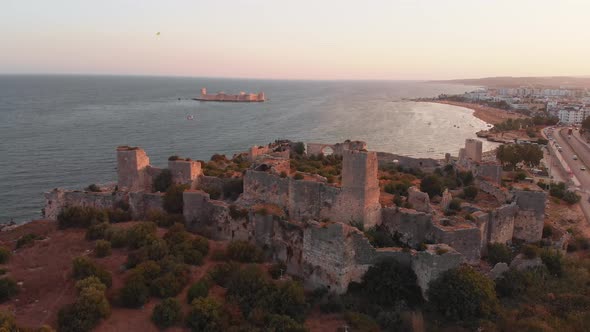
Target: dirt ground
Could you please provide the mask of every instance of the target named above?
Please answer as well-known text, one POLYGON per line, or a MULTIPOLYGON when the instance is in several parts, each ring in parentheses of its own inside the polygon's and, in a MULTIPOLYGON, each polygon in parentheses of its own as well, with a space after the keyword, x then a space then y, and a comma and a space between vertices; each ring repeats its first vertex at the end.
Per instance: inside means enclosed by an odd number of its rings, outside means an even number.
POLYGON ((546 208, 546 216, 545 223, 550 224, 564 232, 571 229, 585 237, 590 238, 590 225, 586 220, 580 208, 579 204, 569 205, 559 200, 548 196, 546 208))
MULTIPOLYGON (((58 230, 55 222, 41 220, 31 222, 7 231, 0 232, 0 245, 14 250, 17 238, 30 233, 41 235, 46 239, 35 241, 34 245, 15 250, 8 263, 0 267, 8 270, 6 275, 15 279, 21 287, 20 293, 11 299, 0 305, 0 310, 11 311, 16 317, 17 322, 20 326, 34 328, 46 324, 55 328, 57 324, 57 313, 62 306, 74 302, 77 296, 72 277, 72 258, 87 254, 111 272, 113 277, 113 284, 106 294, 112 304, 115 296, 124 283, 127 273, 122 267, 127 259, 128 249, 114 249, 111 255, 104 258, 94 258, 93 251, 94 242, 85 240, 85 229, 58 230)), ((144 307, 137 309, 122 308, 112 305, 111 315, 97 326, 96 331, 160 331, 157 327, 151 323, 150 318, 153 309, 160 300, 152 297, 144 307)), ((304 324, 312 331, 335 331, 345 323, 339 315, 322 315, 314 310, 304 324)), ((216 264, 209 255, 202 266, 191 267, 190 284, 202 278, 209 269, 216 264)), ((210 254, 216 250, 223 250, 228 242, 210 240, 210 254)), ((177 297, 182 304, 185 314, 190 309, 186 301, 187 286, 177 297)), ((211 289, 211 296, 222 300, 226 291, 223 288, 216 286, 211 289)), ((117 227, 129 227, 138 222, 113 224, 117 227)), ((183 327, 173 327, 166 331, 188 331, 183 327)), ((158 235, 162 237, 166 229, 158 229, 158 235)))

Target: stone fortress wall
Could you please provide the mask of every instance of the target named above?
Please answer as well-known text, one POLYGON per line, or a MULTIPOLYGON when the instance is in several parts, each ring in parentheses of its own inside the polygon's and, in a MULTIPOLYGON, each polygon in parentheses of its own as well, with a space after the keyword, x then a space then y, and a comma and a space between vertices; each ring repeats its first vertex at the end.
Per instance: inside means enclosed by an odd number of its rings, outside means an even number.
MULTIPOLYGON (((222 184, 222 179, 204 176, 199 162, 181 159, 169 161, 168 167, 171 171, 174 183, 190 184, 190 189, 183 193, 184 208, 183 213, 188 229, 221 240, 248 240, 268 249, 275 260, 287 263, 287 272, 302 277, 310 288, 325 286, 336 292, 344 292, 351 281, 358 281, 371 265, 385 258, 393 258, 413 269, 424 293, 430 281, 441 273, 462 263, 477 264, 489 243, 497 242, 506 243, 516 238, 531 242, 541 240, 546 194, 542 192, 514 190, 509 194, 486 176, 476 176, 481 190, 494 193, 503 205, 491 210, 483 210, 473 207, 472 220, 458 225, 434 212, 426 195, 413 187, 410 195, 419 210, 394 207, 381 207, 379 202, 378 165, 380 161, 376 152, 367 151, 364 142, 346 142, 339 144, 307 144, 307 154, 320 153, 330 146, 331 152, 342 155, 342 186, 328 184, 326 179, 318 176, 297 180, 281 174, 289 170, 288 150, 274 151, 270 146, 250 149, 249 156, 254 165, 243 175, 243 194, 233 203, 211 199, 209 194, 199 189, 222 184), (424 246, 425 250, 393 248, 374 248, 362 232, 349 224, 362 223, 366 229, 379 225, 410 247, 424 246), (260 212, 251 207, 269 204, 280 208, 285 214, 280 216, 260 212), (231 216, 234 208, 249 208, 247 215, 231 216)), ((162 209, 163 193, 153 193, 151 187, 154 177, 162 171, 151 166, 145 151, 139 148, 121 147, 117 149, 118 179, 116 191, 97 193, 56 189, 46 194, 45 218, 54 219, 65 206, 91 206, 101 208, 112 208, 124 203, 128 204, 134 218, 141 220, 150 209, 162 209)), ((456 166, 465 165, 473 169, 482 164, 466 156, 467 147, 456 166)), ((405 161, 408 165, 421 166, 427 170, 433 163, 405 161)), ((475 152, 470 150, 469 155, 478 154, 476 143, 475 152)))

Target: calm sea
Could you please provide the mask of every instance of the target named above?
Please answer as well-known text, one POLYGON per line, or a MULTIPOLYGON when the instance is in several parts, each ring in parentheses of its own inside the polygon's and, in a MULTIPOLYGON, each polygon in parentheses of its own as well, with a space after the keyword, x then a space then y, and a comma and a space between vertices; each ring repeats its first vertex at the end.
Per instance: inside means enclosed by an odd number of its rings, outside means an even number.
POLYGON ((169 156, 174 154, 198 159, 207 159, 214 153, 234 154, 256 144, 260 145, 279 139, 334 143, 349 139, 367 141, 370 149, 415 156, 442 157, 445 152, 457 153, 466 138, 475 137, 475 132, 486 127, 484 122, 473 117, 470 110, 453 106, 403 101, 402 98, 431 97, 443 93, 461 93, 473 87, 402 81, 293 81, 185 78, 88 76, 0 76, 0 222, 22 222, 39 217, 44 202, 42 193, 56 187, 81 188, 90 184, 116 181, 115 147, 119 145, 135 145, 143 147, 149 155, 154 166, 165 166, 169 156), (264 103, 203 103, 187 99, 198 94, 202 86, 212 92, 224 90, 229 93, 264 91, 269 100, 264 103), (189 114, 195 119, 187 120, 189 114))

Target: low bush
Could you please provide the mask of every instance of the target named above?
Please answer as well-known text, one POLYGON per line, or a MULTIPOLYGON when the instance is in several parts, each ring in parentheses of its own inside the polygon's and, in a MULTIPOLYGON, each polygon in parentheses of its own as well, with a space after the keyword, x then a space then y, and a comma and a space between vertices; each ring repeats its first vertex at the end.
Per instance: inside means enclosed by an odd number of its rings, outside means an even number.
POLYGON ((431 282, 428 292, 428 297, 433 308, 438 311, 450 320, 466 320, 490 317, 496 312, 499 304, 496 295, 494 282, 479 272, 468 266, 461 266, 461 267, 445 271, 439 278, 431 282))
POLYGON ((96 223, 107 222, 109 221, 108 215, 105 210, 89 207, 72 206, 63 208, 61 212, 58 215, 57 219, 59 227, 63 229, 64 228, 79 227, 85 228, 96 223))
POLYGON ((186 325, 193 331, 224 331, 224 323, 222 305, 212 298, 198 298, 192 303, 186 318, 186 325))
POLYGON ((454 200, 453 198, 449 204, 448 209, 448 210, 453 211, 460 211, 461 209, 461 201, 458 199, 454 198, 454 200))
POLYGON ((133 220, 132 219, 131 212, 129 211, 124 210, 120 208, 117 208, 113 209, 109 209, 106 211, 108 216, 109 221, 112 223, 124 222, 133 220))
POLYGON ((168 169, 164 169, 154 178, 153 183, 153 190, 156 192, 166 192, 168 189, 172 184, 172 172, 168 169))
POLYGON ((395 305, 401 301, 411 304, 417 304, 422 302, 422 295, 417 285, 415 273, 409 268, 403 266, 397 261, 390 259, 378 263, 370 267, 363 277, 361 287, 366 297, 371 299, 371 301, 377 304, 390 307, 395 305))
POLYGON ((562 198, 565 202, 571 205, 579 202, 581 198, 581 196, 576 193, 572 191, 566 191, 562 198))
POLYGON ((167 298, 154 307, 151 318, 152 322, 160 328, 163 329, 178 324, 182 319, 182 310, 181 305, 177 299, 173 298, 167 298))
POLYGON ((238 270, 239 272, 240 266, 233 262, 227 262, 214 266, 208 273, 209 278, 218 285, 222 287, 226 287, 229 282, 233 277, 238 270))
POLYGON ((100 187, 95 184, 90 184, 89 186, 85 188, 86 191, 95 192, 101 192, 101 191, 100 187))
POLYGON ((142 275, 136 274, 132 274, 126 281, 124 285, 119 292, 119 300, 122 305, 129 308, 137 308, 143 306, 149 300, 150 294, 150 290, 147 285, 145 280, 142 275))
POLYGON ((111 227, 106 231, 105 235, 105 239, 111 242, 111 246, 114 248, 122 248, 127 246, 128 233, 126 229, 123 229, 111 227))
POLYGON ((297 172, 293 177, 294 180, 302 180, 304 179, 304 175, 301 173, 297 172))
POLYGON ((16 243, 16 249, 18 249, 24 247, 32 246, 35 241, 37 240, 41 240, 45 237, 36 234, 30 233, 25 235, 24 235, 19 238, 16 243))
POLYGON ((157 226, 167 228, 174 225, 176 223, 185 224, 184 216, 181 214, 170 214, 160 210, 151 209, 147 212, 146 219, 153 222, 157 224, 157 226))
POLYGON ((353 331, 374 332, 379 332, 380 328, 378 324, 369 316, 358 312, 347 312, 344 314, 344 318, 351 327, 352 327, 353 331))
POLYGON ((93 276, 80 280, 76 282, 75 287, 79 293, 83 290, 87 288, 95 288, 104 292, 107 288, 97 277, 93 276))
POLYGON ((193 302, 194 299, 199 298, 203 298, 208 296, 209 290, 211 285, 211 281, 207 278, 203 278, 198 281, 192 284, 189 289, 187 293, 187 301, 189 304, 193 302))
POLYGON ((509 264, 512 260, 512 252, 510 248, 504 244, 500 243, 492 243, 488 245, 487 259, 490 264, 494 265, 500 262, 503 262, 509 264))
POLYGON ((537 246, 530 244, 525 244, 521 249, 522 254, 523 254, 526 259, 533 259, 537 257, 539 253, 539 249, 537 246))
POLYGON ((109 256, 111 253, 111 244, 109 241, 103 240, 97 240, 95 244, 95 255, 100 258, 103 257, 109 256))
POLYGON ((110 313, 110 305, 105 295, 105 286, 94 280, 85 279, 78 283, 79 289, 79 297, 75 303, 64 306, 58 313, 58 327, 59 331, 69 331, 73 332, 86 331, 90 331, 98 324, 100 320, 107 317, 110 313))
POLYGON ((156 237, 157 224, 150 222, 143 222, 138 224, 137 224, 127 230, 127 244, 129 248, 134 249, 140 248, 150 244, 156 237))
POLYGON ((463 194, 466 200, 474 200, 477 195, 479 191, 477 187, 473 186, 468 186, 463 188, 463 194))
POLYGON ((563 274, 563 256, 559 251, 550 249, 545 249, 541 251, 540 258, 547 268, 548 271, 553 275, 560 278, 563 274))
POLYGON ((0 247, 0 264, 6 264, 9 260, 11 256, 11 252, 8 248, 4 247, 0 247))
POLYGON ((93 276, 97 277, 100 281, 108 287, 112 286, 112 277, 110 272, 95 263, 87 257, 83 256, 74 258, 73 263, 73 277, 77 280, 84 279, 93 276))
POLYGON ((110 231, 111 225, 106 222, 102 222, 89 226, 87 229, 85 237, 88 240, 92 240, 105 239, 107 236, 109 229, 110 231))
POLYGON ((227 248, 227 256, 229 259, 243 263, 248 263, 261 262, 263 258, 263 254, 262 250, 255 245, 250 243, 246 241, 232 241, 227 248))
POLYGON ((5 277, 0 279, 0 302, 3 302, 7 300, 18 293, 19 292, 19 288, 15 280, 9 277, 5 277))
POLYGON ((163 207, 166 212, 173 214, 181 214, 183 211, 183 192, 190 187, 187 185, 171 185, 166 191, 163 200, 163 207))

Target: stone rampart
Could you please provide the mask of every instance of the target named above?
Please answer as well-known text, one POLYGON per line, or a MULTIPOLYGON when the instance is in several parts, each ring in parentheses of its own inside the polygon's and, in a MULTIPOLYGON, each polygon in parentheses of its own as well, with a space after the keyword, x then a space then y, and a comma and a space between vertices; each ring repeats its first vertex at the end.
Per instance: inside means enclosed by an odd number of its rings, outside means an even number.
POLYGON ((458 267, 463 261, 463 256, 452 248, 444 244, 437 244, 433 245, 427 245, 426 250, 417 252, 412 261, 412 268, 416 275, 417 279, 417 285, 421 288, 423 296, 426 298, 430 282, 438 278, 445 271, 458 267))
POLYGON ((494 210, 490 213, 490 217, 488 225, 488 242, 493 243, 509 243, 512 239, 514 231, 514 221, 518 208, 515 203, 504 205, 494 210))
POLYGON ((486 241, 482 236, 480 229, 474 225, 471 227, 447 227, 435 224, 434 226, 433 239, 435 243, 443 244, 442 243, 449 245, 464 256, 466 261, 470 264, 477 264, 481 257, 481 247, 486 241))
POLYGON ((314 155, 327 154, 327 148, 331 149, 334 155, 342 155, 344 150, 366 150, 367 145, 366 142, 360 141, 346 141, 342 143, 331 144, 315 143, 306 143, 306 155, 314 155))
POLYGON ((536 242, 541 240, 545 214, 545 206, 547 195, 544 191, 527 191, 519 190, 514 192, 515 202, 519 209, 516 215, 514 225, 514 238, 520 239, 529 242, 536 242))
POLYGON ((61 189, 55 189, 50 192, 44 194, 46 203, 43 212, 44 219, 57 220, 58 215, 64 207, 69 206, 94 207, 100 209, 110 209, 115 208, 117 203, 125 201, 126 197, 125 193, 119 192, 96 192, 74 191, 69 191, 61 189))
POLYGON ((494 183, 499 185, 501 183, 502 171, 502 166, 498 164, 492 163, 481 163, 479 164, 474 164, 472 168, 474 176, 478 178, 488 180, 494 183))
POLYGON ((416 158, 383 152, 377 152, 377 156, 378 160, 380 166, 392 163, 407 168, 419 169, 426 170, 433 169, 440 166, 440 162, 437 160, 429 158, 416 158))
POLYGON ((263 202, 273 204, 285 209, 287 208, 289 203, 290 184, 291 178, 281 178, 281 177, 267 172, 247 170, 244 176, 244 191, 242 195, 242 200, 248 202, 263 202))
POLYGON ((150 210, 160 211, 164 211, 163 206, 163 201, 164 193, 152 193, 134 192, 130 192, 129 195, 129 204, 131 213, 134 220, 141 220, 145 218, 150 210))
POLYGON ((503 188, 496 184, 489 181, 479 179, 477 182, 477 184, 480 190, 493 196, 497 199, 499 203, 504 204, 512 201, 513 196, 507 189, 503 188))
POLYGON ((396 207, 382 208, 382 224, 388 231, 391 234, 398 237, 404 243, 412 247, 416 247, 421 244, 432 238, 433 226, 432 215, 410 209, 406 209, 396 207))
POLYGON ((183 199, 184 205, 183 210, 183 214, 188 229, 212 238, 223 240, 231 238, 231 229, 230 225, 232 220, 229 214, 229 207, 226 203, 219 201, 214 201, 210 200, 209 195, 201 190, 188 190, 183 193, 183 199))

